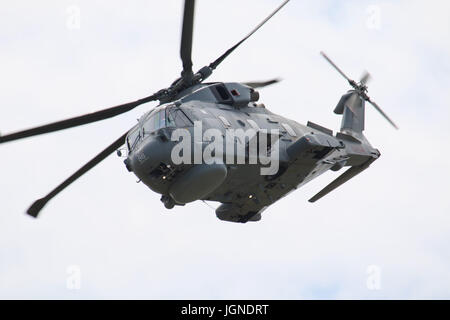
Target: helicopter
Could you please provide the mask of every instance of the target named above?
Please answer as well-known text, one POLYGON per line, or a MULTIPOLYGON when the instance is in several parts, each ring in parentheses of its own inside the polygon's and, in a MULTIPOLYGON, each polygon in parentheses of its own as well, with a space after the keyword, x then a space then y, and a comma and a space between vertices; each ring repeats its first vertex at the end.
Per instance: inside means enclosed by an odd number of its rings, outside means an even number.
POLYGON ((123 157, 126 169, 136 175, 140 181, 153 191, 161 195, 161 200, 167 210, 199 200, 220 202, 220 206, 215 210, 216 216, 223 221, 242 223, 261 220, 262 212, 272 204, 328 170, 338 171, 346 167, 350 167, 308 201, 315 202, 363 171, 380 157, 380 151, 371 146, 364 135, 365 103, 371 104, 392 125, 397 128, 395 124, 369 96, 367 84, 371 76, 367 71, 358 82, 351 79, 322 51, 322 56, 346 79, 352 88, 340 98, 334 112, 342 117, 340 131, 335 134, 329 129, 310 121, 305 125, 271 112, 259 100, 260 96, 257 90, 281 81, 277 79, 257 82, 204 82, 217 67, 237 48, 258 30, 290 1, 285 0, 246 36, 211 63, 194 73, 191 54, 192 46, 195 0, 185 0, 182 27, 180 53, 183 68, 180 77, 169 86, 141 99, 99 111, 0 136, 1 143, 80 126, 117 116, 148 102, 159 101, 158 105, 141 116, 136 124, 49 193, 32 204, 26 212, 35 219, 47 203, 71 184, 114 152, 123 157))

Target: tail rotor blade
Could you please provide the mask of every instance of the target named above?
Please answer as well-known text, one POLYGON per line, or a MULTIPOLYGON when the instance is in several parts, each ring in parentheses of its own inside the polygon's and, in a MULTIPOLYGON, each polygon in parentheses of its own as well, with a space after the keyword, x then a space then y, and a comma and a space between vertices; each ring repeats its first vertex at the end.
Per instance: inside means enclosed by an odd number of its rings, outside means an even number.
POLYGON ((367 71, 365 71, 360 80, 360 83, 365 86, 370 81, 371 77, 370 73, 367 71))
POLYGON ((35 201, 32 205, 27 211, 27 214, 35 218, 37 217, 39 213, 42 209, 50 200, 83 175, 102 161, 121 146, 124 144, 127 133, 125 133, 119 138, 95 157, 87 163, 48 194, 44 197, 35 201))
POLYGON ((336 69, 351 85, 353 81, 354 83, 354 81, 349 78, 334 62, 322 51, 319 53, 336 69))
POLYGON ((377 104, 368 97, 367 101, 385 118, 394 128, 398 130, 399 129, 398 127, 385 113, 377 104))

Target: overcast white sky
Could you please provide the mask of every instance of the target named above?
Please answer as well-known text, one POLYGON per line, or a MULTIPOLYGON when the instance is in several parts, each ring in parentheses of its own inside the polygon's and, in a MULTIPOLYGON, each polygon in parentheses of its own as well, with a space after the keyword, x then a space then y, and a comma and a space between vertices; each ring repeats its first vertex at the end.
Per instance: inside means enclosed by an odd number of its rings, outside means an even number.
MULTIPOLYGON (((401 127, 397 132, 372 109, 367 110, 366 137, 383 155, 370 169, 315 204, 306 201, 337 175, 329 172, 265 210, 262 222, 242 225, 218 221, 213 210, 200 202, 166 211, 156 194, 137 182, 114 154, 52 201, 36 221, 24 215, 26 209, 135 123, 136 119, 155 104, 146 104, 123 116, 87 126, 0 145, 0 298, 210 298, 339 299, 450 298, 450 199, 449 195, 450 45, 450 3, 446 1, 306 1, 294 0, 218 68, 211 81, 247 81, 282 77, 284 82, 261 91, 261 100, 272 111, 305 123, 309 120, 339 130, 340 117, 331 112, 348 85, 319 55, 320 50, 326 51, 346 73, 357 79, 365 68, 371 72, 370 94, 401 127), (81 271, 81 289, 70 290, 66 286, 74 265, 81 271), (367 286, 375 278, 380 286, 367 286)), ((81 114, 143 97, 171 83, 180 73, 179 47, 182 1, 45 1, 18 1, 3 3, 0 9, 0 130, 4 133, 81 114), (70 5, 81 9, 80 29, 70 28, 70 5)), ((209 63, 246 34, 282 1, 272 0, 197 1, 193 55, 195 69, 209 63)))

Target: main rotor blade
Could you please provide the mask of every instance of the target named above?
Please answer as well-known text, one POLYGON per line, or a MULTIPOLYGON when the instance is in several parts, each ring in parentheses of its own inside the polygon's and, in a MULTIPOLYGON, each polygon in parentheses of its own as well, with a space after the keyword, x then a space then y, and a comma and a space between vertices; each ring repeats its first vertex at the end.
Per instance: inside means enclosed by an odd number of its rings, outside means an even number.
POLYGON ((68 186, 84 174, 102 161, 121 146, 124 144, 127 132, 115 141, 109 146, 82 167, 43 198, 36 200, 32 205, 27 211, 29 215, 36 218, 43 207, 54 197, 62 191, 68 186))
POLYGON ((255 82, 247 82, 243 83, 243 84, 256 89, 257 88, 265 87, 279 82, 282 80, 280 78, 276 78, 267 81, 255 82))
POLYGON ((180 52, 181 59, 183 64, 183 69, 182 76, 192 76, 192 65, 193 65, 191 57, 192 48, 193 30, 194 14, 195 0, 185 0, 183 20, 182 33, 180 52))
POLYGON ((368 97, 367 100, 386 120, 396 129, 398 130, 399 129, 397 125, 391 120, 377 104, 368 97))
POLYGON ((38 135, 61 130, 70 128, 94 122, 110 118, 129 111, 144 103, 157 100, 157 95, 154 95, 129 103, 124 104, 99 111, 56 122, 9 134, 0 137, 0 143, 4 143, 10 141, 38 135))
POLYGON ((291 0, 285 0, 281 5, 266 18, 259 24, 246 36, 232 47, 229 49, 217 59, 208 66, 213 70, 239 46, 246 40, 251 36, 261 27, 269 20, 291 0))
POLYGON ((353 81, 346 75, 345 74, 329 57, 322 51, 319 53, 336 69, 350 84, 353 81))

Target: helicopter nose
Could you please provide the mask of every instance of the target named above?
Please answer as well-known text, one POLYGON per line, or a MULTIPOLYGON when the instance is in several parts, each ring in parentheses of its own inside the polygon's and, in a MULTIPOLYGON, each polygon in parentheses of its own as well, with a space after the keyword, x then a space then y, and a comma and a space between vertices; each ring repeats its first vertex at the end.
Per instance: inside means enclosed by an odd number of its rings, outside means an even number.
POLYGON ((139 146, 129 154, 125 162, 127 169, 132 171, 139 177, 151 171, 161 163, 165 163, 167 164, 171 162, 170 155, 171 154, 170 149, 171 151, 170 143, 161 139, 157 136, 152 135, 143 140, 139 146))

